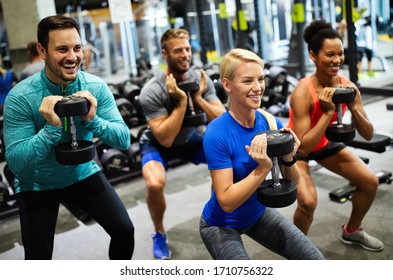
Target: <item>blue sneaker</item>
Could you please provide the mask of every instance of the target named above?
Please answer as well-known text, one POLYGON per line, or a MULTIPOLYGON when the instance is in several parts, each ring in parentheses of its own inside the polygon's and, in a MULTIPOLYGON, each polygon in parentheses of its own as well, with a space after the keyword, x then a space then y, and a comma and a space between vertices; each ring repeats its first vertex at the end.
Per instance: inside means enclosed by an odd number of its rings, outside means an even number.
POLYGON ((168 247, 167 241, 167 237, 165 233, 156 232, 152 234, 153 242, 153 254, 155 259, 167 260, 171 258, 171 253, 168 247))

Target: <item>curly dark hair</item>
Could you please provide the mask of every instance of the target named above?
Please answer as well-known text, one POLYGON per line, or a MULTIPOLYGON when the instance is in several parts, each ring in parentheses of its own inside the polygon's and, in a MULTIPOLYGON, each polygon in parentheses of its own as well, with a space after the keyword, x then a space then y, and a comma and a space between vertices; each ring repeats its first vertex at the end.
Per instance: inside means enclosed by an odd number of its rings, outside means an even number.
POLYGON ((316 54, 319 52, 325 39, 333 39, 337 38, 342 39, 338 32, 333 28, 331 24, 323 20, 315 20, 308 25, 305 29, 303 34, 303 38, 308 45, 308 51, 312 51, 316 54))

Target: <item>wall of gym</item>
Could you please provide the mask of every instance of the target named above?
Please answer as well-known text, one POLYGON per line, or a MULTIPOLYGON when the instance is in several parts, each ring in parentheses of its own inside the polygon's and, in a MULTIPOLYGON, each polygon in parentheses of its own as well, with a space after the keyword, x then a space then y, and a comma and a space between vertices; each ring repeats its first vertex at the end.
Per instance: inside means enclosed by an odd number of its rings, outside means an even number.
MULTIPOLYGON (((169 27, 186 27, 192 35, 192 44, 196 53, 196 62, 204 64, 218 61, 225 51, 234 47, 248 48, 259 54, 265 61, 294 68, 302 64, 309 65, 309 61, 302 61, 306 56, 296 43, 304 25, 316 18, 323 18, 334 23, 343 16, 343 6, 345 1, 339 0, 318 1, 310 0, 270 0, 266 1, 242 0, 203 0, 199 1, 155 0, 131 1, 133 20, 127 23, 126 27, 131 37, 121 36, 121 24, 112 24, 109 8, 110 1, 84 0, 67 1, 63 0, 37 0, 33 1, 15 0, 1 0, 0 21, 1 43, 3 60, 10 61, 14 71, 19 72, 27 62, 26 47, 28 42, 35 40, 35 26, 41 18, 54 13, 67 14, 76 18, 82 23, 84 38, 91 56, 89 69, 102 76, 114 74, 119 70, 125 70, 137 75, 139 58, 147 61, 153 66, 159 67, 161 62, 159 40, 162 33, 169 27), (131 59, 127 61, 125 54, 132 51, 131 59)), ((366 9, 366 14, 377 15, 380 28, 384 29, 384 23, 390 21, 389 0, 376 1, 366 0, 355 0, 354 6, 366 9)), ((376 37, 378 29, 374 28, 376 37)))

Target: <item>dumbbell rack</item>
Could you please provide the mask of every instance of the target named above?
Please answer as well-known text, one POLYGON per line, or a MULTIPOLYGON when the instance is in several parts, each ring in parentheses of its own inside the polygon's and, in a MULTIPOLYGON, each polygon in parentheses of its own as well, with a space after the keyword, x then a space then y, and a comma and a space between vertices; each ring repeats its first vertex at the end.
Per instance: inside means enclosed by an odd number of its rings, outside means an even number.
POLYGON ((13 202, 9 204, 0 206, 0 220, 6 219, 14 216, 17 215, 19 210, 17 205, 15 200, 14 202, 13 202))
POLYGON ((11 199, 10 199, 2 204, 0 204, 0 220, 8 218, 13 216, 17 214, 18 212, 18 207, 16 201, 17 200, 12 199, 13 191, 12 187, 8 181, 8 177, 4 174, 4 168, 6 164, 6 163, 3 158, 0 161, 0 169, 2 173, 0 175, 1 180, 4 185, 8 188, 11 199))
MULTIPOLYGON (((135 163, 133 164, 126 162, 125 166, 120 170, 113 173, 109 172, 106 172, 105 168, 103 168, 103 164, 100 159, 96 158, 96 162, 101 168, 106 177, 112 185, 115 185, 142 177, 142 169, 140 159, 135 163)), ((143 132, 146 128, 146 125, 142 125, 135 128, 130 129, 131 139, 131 145, 139 142, 139 139, 143 132)), ((188 162, 179 159, 175 159, 168 162, 169 167, 173 168, 184 164, 188 162)), ((95 139, 94 141, 96 144, 98 157, 101 152, 99 152, 100 148, 99 139, 95 139)), ((105 149, 109 149, 108 145, 105 149)), ((128 161, 128 156, 126 160, 128 161)))

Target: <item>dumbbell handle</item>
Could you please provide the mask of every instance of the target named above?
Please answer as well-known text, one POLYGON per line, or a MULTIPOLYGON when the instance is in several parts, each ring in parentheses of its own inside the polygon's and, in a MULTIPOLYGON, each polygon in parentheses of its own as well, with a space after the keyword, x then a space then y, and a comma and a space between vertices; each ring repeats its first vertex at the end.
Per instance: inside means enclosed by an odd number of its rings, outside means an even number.
POLYGON ((272 159, 273 165, 271 170, 273 182, 273 187, 279 187, 281 186, 279 178, 279 175, 280 171, 278 161, 278 157, 273 157, 272 159))
POLYGON ((337 109, 337 125, 340 125, 341 127, 342 123, 342 104, 337 104, 338 108, 337 109))
POLYGON ((191 115, 195 115, 196 114, 195 112, 194 105, 192 100, 191 93, 189 92, 187 92, 188 100, 188 105, 191 115))
POLYGON ((72 140, 71 145, 73 148, 77 148, 78 146, 76 131, 76 129, 74 119, 73 117, 68 118, 70 119, 70 132, 72 140))

